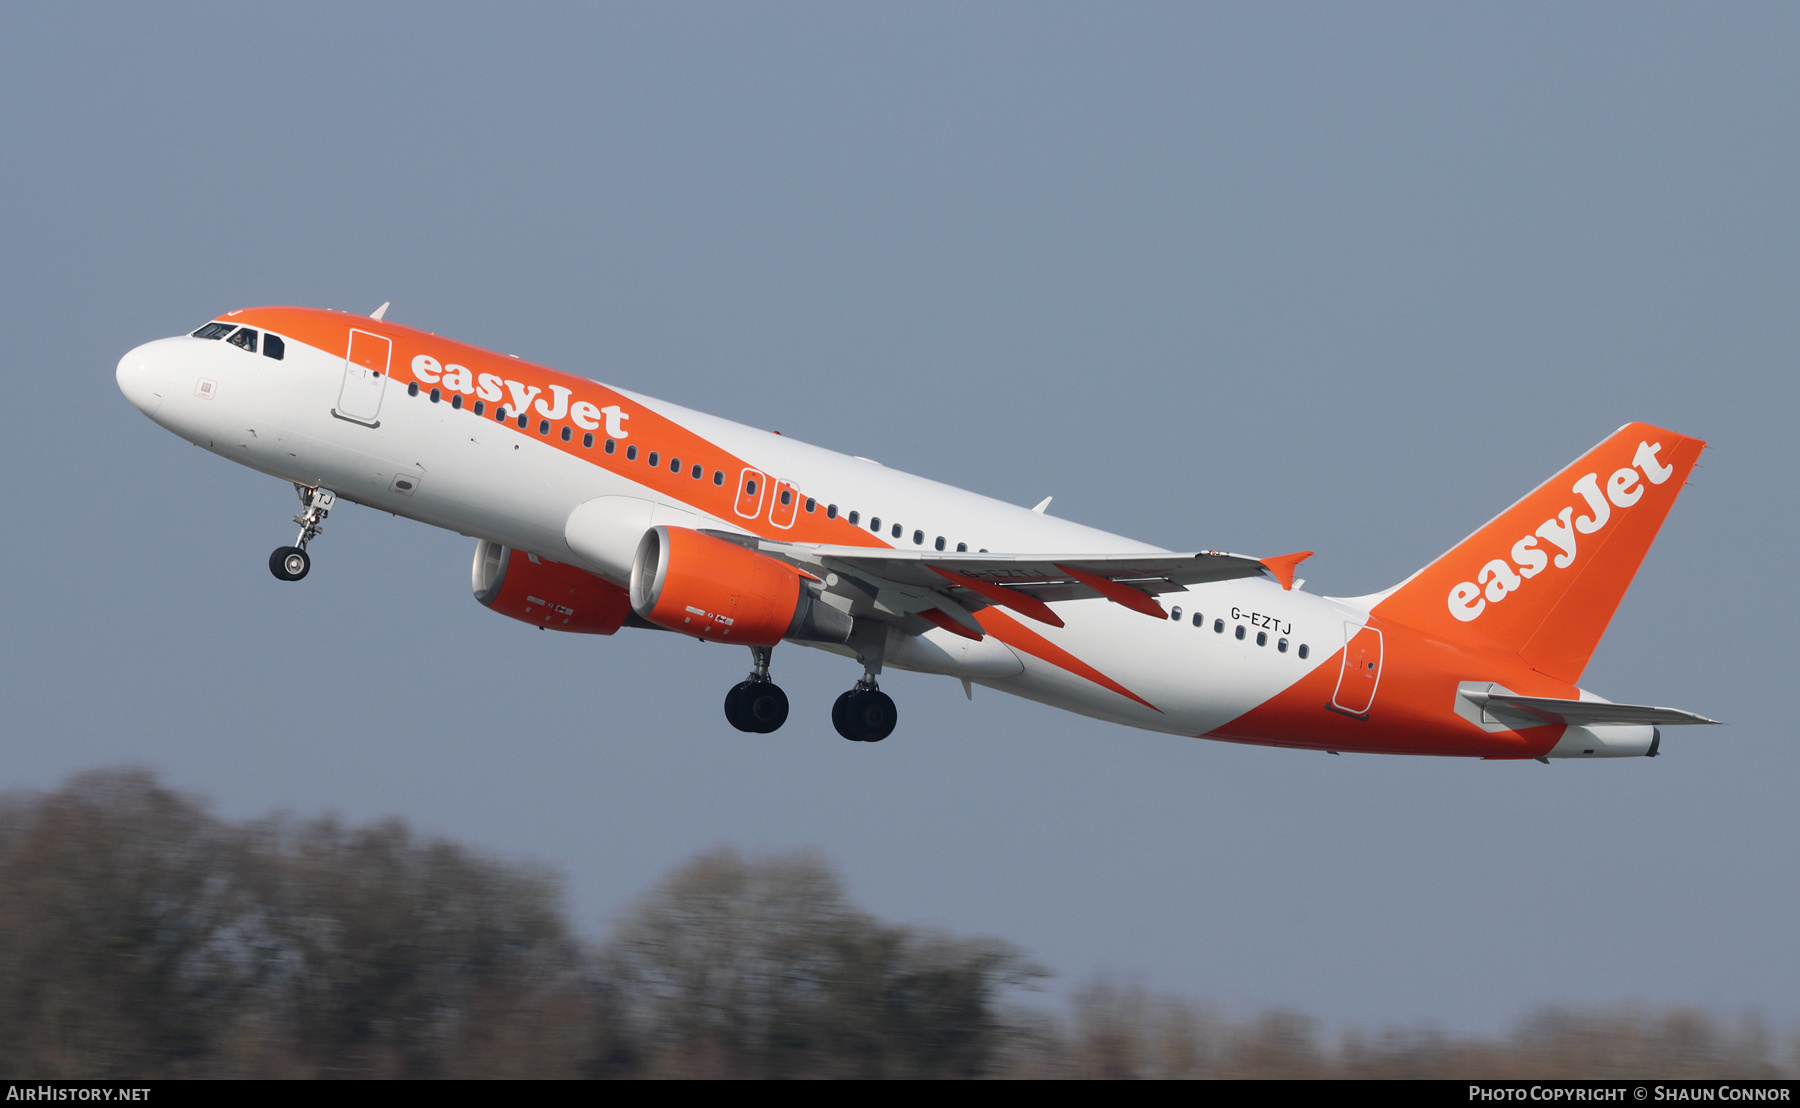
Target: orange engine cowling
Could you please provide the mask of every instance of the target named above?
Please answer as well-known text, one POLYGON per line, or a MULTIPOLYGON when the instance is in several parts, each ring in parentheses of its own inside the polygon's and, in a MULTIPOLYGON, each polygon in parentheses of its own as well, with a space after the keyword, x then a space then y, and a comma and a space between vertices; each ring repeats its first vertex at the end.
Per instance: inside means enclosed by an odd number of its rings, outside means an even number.
POLYGON ((627 591, 585 570, 483 540, 477 543, 472 571, 472 587, 477 600, 492 611, 540 627, 576 633, 609 635, 617 631, 631 613, 627 591))
POLYGON ((706 640, 734 642, 752 646, 772 646, 785 638, 842 643, 850 637, 852 617, 815 599, 795 567, 733 543, 684 527, 657 526, 643 534, 632 567, 630 597, 632 609, 642 618, 658 626, 706 640))

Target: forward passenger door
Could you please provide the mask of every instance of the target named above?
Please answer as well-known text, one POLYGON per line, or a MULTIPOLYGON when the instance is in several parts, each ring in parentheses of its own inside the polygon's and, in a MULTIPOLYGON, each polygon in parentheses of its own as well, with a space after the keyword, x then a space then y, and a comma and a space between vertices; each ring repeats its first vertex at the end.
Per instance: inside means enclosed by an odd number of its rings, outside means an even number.
POLYGON ((340 418, 374 427, 379 425, 378 416, 388 375, 392 342, 385 336, 353 328, 349 333, 343 381, 337 405, 332 413, 340 418))

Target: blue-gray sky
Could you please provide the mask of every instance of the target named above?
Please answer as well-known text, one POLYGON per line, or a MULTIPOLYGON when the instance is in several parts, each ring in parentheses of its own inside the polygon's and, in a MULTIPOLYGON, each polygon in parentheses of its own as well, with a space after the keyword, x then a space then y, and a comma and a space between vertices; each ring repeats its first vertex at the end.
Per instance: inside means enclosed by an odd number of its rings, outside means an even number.
POLYGON ((147 764, 232 815, 335 810, 355 820, 387 815, 565 872, 575 916, 594 933, 666 870, 708 846, 821 849, 873 912, 1016 941, 1074 982, 1102 968, 1239 1011, 1284 1004, 1336 1021, 1501 1028, 1535 1003, 1684 1003, 1800 1024, 1794 731, 1796 307, 1800 10, 1788 5, 1185 5, 57 6, 0 10, 0 328, 10 349, 0 579, 0 786, 45 787, 92 765, 147 764), (178 441, 117 394, 112 368, 125 349, 237 306, 283 302, 366 311, 389 299, 399 320, 911 470, 1173 548, 1315 549, 1310 588, 1353 595, 1397 582, 1625 421, 1655 421, 1712 443, 1594 659, 1585 683, 1610 698, 1697 709, 1730 726, 1668 735, 1658 760, 1547 766, 1321 755, 1135 733, 933 677, 891 675, 901 729, 879 747, 843 743, 826 718, 854 665, 795 647, 776 652, 795 715, 774 737, 732 732, 719 707, 746 656, 653 633, 571 639, 494 617, 468 598, 469 540, 354 507, 334 514, 302 586, 272 580, 264 559, 291 535, 292 490, 178 441))

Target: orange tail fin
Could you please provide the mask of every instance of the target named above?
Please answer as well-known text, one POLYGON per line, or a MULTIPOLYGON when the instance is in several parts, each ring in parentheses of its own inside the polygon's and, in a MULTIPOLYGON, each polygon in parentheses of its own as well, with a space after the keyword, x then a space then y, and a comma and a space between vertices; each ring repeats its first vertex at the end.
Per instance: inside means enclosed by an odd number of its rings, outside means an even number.
POLYGON ((1519 655, 1535 669, 1569 683, 1577 681, 1706 443, 1638 422, 1624 427, 1391 592, 1374 607, 1374 614, 1451 641, 1476 641, 1519 655))

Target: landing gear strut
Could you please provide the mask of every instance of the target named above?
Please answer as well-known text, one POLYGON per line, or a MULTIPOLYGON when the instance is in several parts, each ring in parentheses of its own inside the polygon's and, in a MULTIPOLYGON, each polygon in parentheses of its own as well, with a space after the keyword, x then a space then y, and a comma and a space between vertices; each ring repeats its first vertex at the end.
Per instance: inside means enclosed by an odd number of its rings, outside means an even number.
POLYGON ((754 667, 747 679, 731 688, 726 697, 724 707, 727 720, 738 730, 753 733, 772 733, 781 727, 788 716, 789 706, 787 696, 769 677, 770 647, 751 647, 754 667))
POLYGON ((863 676, 852 689, 840 695, 833 704, 831 716, 834 727, 844 739, 859 742, 880 742, 891 734, 897 724, 897 710, 892 699, 879 690, 877 679, 884 661, 887 630, 884 624, 856 621, 849 643, 864 668, 863 676))
POLYGON ((278 580, 297 581, 305 577, 310 569, 310 557, 304 548, 322 532, 323 521, 335 505, 335 492, 321 487, 311 487, 295 484, 303 507, 302 513, 294 517, 294 522, 302 526, 294 546, 279 547, 270 555, 269 566, 272 573, 278 580))

